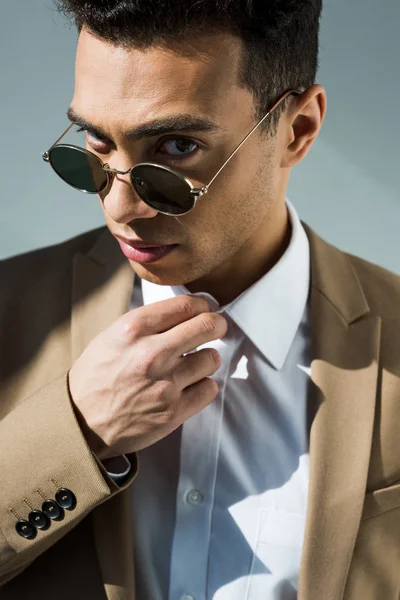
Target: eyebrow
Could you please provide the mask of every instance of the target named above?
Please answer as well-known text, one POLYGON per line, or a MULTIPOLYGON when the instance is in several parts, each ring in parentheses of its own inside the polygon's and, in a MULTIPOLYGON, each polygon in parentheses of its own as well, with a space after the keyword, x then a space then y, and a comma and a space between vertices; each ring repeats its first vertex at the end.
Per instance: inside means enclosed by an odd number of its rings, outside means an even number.
MULTIPOLYGON (((208 120, 202 117, 198 117, 185 113, 167 116, 166 118, 154 120, 124 132, 124 138, 131 141, 136 141, 164 134, 176 132, 184 132, 191 133, 204 132, 217 134, 223 132, 223 128, 208 120)), ((106 132, 88 121, 78 114, 72 106, 67 111, 67 118, 73 123, 86 129, 100 139, 110 139, 106 132)))

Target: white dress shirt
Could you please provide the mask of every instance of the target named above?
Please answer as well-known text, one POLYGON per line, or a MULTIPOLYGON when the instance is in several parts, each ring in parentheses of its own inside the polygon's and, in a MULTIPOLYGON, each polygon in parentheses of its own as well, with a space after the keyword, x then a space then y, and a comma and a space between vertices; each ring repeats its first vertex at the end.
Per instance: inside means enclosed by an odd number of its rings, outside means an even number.
MULTIPOLYGON (((297 598, 297 584, 304 533, 309 475, 307 404, 310 368, 309 295, 310 261, 308 240, 294 207, 286 200, 293 229, 290 244, 279 261, 269 272, 231 303, 222 308, 210 294, 198 293, 208 299, 213 309, 223 314, 228 322, 228 333, 223 339, 201 346, 217 348, 222 358, 222 365, 214 376, 219 385, 219 394, 212 403, 164 439, 139 453, 140 472, 131 489, 134 521, 135 563, 137 600, 293 600, 297 598)), ((187 293, 185 286, 173 287, 153 284, 137 277, 131 308, 187 293)))

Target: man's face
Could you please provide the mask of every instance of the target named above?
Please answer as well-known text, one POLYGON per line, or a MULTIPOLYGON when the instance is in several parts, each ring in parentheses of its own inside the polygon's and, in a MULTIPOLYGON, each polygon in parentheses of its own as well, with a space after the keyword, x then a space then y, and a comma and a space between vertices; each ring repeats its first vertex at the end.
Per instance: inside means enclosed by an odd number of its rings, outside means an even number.
MULTIPOLYGON (((88 133, 86 146, 113 168, 124 171, 141 162, 152 162, 171 167, 190 179, 195 187, 201 187, 209 182, 238 144, 255 127, 253 94, 237 86, 237 75, 241 53, 241 43, 236 37, 219 34, 195 38, 173 48, 154 46, 146 50, 118 48, 91 35, 84 29, 80 35, 77 52, 75 91, 71 107, 85 120, 107 134, 107 140, 99 140, 88 133), (140 125, 182 113, 212 121, 218 128, 216 132, 171 133, 138 140, 128 140, 123 133, 140 125)), ((282 214, 288 173, 280 168, 279 145, 276 138, 262 136, 257 129, 231 160, 190 213, 180 217, 161 215, 143 203, 134 190, 127 175, 117 175, 110 189, 100 197, 107 225, 113 235, 142 241, 154 245, 177 245, 168 255, 149 263, 129 261, 140 277, 162 284, 176 285, 222 278, 241 262, 251 268, 252 252, 274 235, 275 215, 282 214)))

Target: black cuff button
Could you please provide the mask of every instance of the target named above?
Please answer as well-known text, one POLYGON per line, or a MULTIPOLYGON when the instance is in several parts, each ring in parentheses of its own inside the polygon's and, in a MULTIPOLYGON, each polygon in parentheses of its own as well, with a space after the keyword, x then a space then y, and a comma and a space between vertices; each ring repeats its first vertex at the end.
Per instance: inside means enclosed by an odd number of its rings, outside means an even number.
POLYGON ((19 520, 18 520, 15 527, 18 534, 22 537, 30 540, 34 539, 37 535, 37 531, 35 527, 28 521, 21 519, 19 520))
POLYGON ((35 526, 37 529, 42 530, 47 530, 50 526, 51 523, 49 518, 41 511, 35 509, 29 514, 28 518, 31 524, 35 526))
POLYGON ((42 505, 42 510, 45 515, 50 519, 56 521, 61 521, 64 517, 64 511, 55 501, 51 500, 46 500, 42 505))
POLYGON ((72 491, 68 489, 64 488, 60 488, 57 492, 55 496, 57 503, 63 508, 67 510, 74 510, 77 503, 76 498, 72 491))

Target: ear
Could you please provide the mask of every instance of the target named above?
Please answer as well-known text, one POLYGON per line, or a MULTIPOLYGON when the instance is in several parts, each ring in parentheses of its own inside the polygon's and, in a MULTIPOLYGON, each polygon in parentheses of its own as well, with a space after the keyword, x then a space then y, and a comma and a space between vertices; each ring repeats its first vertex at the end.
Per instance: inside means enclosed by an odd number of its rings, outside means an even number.
POLYGON ((327 98, 324 88, 320 85, 313 85, 298 96, 294 96, 293 100, 286 114, 280 124, 283 147, 281 163, 281 168, 290 168, 296 165, 305 157, 319 133, 326 113, 327 103, 327 98))

